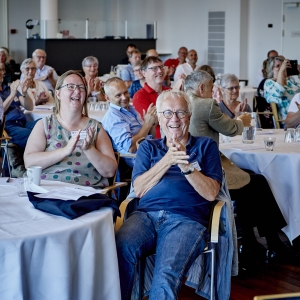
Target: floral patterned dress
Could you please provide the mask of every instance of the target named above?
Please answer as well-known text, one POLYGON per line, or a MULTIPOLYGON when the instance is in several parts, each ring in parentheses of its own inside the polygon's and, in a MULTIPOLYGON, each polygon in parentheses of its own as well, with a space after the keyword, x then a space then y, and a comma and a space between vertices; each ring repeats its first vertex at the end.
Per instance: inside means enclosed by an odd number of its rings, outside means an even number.
MULTIPOLYGON (((43 170, 41 178, 47 180, 67 182, 85 186, 91 186, 97 188, 102 188, 108 186, 108 179, 103 177, 90 162, 80 147, 76 147, 72 153, 61 161, 43 170)), ((52 151, 66 146, 71 138, 71 132, 64 129, 58 121, 55 115, 44 117, 43 121, 46 139, 47 141, 45 151, 52 151)), ((84 130, 88 128, 96 128, 92 143, 95 144, 97 136, 102 127, 100 123, 94 119, 90 119, 87 126, 84 130)))
POLYGON ((287 116, 290 103, 290 102, 294 95, 300 92, 300 86, 299 84, 295 82, 293 78, 289 77, 288 79, 287 77, 287 83, 284 87, 275 81, 271 79, 266 80, 264 86, 264 96, 268 103, 275 102, 277 106, 279 118, 282 120, 285 120, 287 116))

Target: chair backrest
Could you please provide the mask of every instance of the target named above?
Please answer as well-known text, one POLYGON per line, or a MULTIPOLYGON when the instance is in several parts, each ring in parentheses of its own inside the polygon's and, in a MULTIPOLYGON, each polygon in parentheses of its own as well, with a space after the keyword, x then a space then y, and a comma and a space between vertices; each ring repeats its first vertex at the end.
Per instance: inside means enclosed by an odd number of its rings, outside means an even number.
POLYGON ((267 102, 265 98, 261 96, 255 96, 254 99, 254 106, 253 104, 254 110, 258 116, 258 120, 260 124, 260 127, 265 129, 274 128, 276 126, 273 119, 273 113, 272 109, 271 104, 267 102))
POLYGON ((274 128, 280 128, 280 122, 281 122, 283 121, 279 119, 278 114, 277 107, 276 103, 272 102, 271 104, 270 102, 272 110, 275 121, 275 122, 276 127, 274 128))

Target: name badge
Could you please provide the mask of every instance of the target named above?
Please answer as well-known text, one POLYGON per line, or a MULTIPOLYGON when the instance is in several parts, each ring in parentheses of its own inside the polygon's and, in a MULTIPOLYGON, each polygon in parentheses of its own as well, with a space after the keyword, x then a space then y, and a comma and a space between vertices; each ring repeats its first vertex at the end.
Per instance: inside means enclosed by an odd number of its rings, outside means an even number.
POLYGON ((195 162, 191 162, 190 165, 192 165, 196 170, 201 171, 201 168, 197 161, 193 161, 195 162))

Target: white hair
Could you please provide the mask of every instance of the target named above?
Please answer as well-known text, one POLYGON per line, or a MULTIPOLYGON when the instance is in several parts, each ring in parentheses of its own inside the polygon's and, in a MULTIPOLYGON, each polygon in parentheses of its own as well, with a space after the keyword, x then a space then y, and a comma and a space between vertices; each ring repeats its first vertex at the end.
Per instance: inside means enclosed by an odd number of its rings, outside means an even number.
POLYGON ((160 108, 162 104, 165 100, 178 98, 182 98, 187 102, 188 108, 188 112, 191 113, 192 113, 192 104, 188 96, 185 92, 181 91, 167 90, 168 91, 163 91, 158 97, 156 103, 156 108, 157 112, 160 112, 160 108))

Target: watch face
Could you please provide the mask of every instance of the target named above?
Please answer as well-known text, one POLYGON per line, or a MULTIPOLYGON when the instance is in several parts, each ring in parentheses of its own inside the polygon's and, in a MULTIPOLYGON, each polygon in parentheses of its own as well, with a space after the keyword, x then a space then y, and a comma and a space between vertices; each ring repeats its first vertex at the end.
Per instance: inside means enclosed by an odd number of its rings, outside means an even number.
POLYGON ((189 169, 189 171, 193 172, 195 169, 193 166, 190 166, 189 169))

